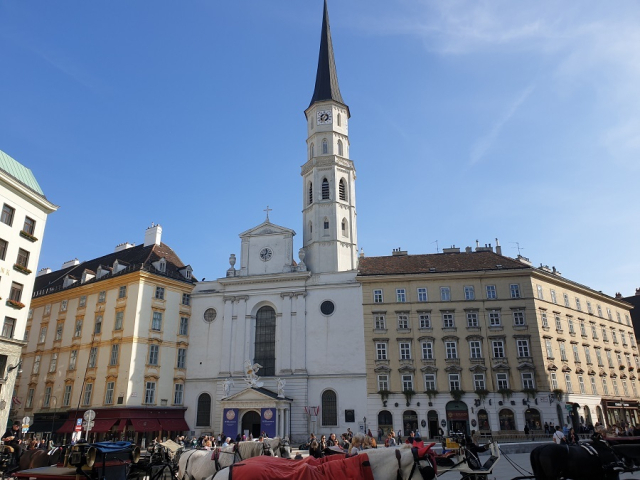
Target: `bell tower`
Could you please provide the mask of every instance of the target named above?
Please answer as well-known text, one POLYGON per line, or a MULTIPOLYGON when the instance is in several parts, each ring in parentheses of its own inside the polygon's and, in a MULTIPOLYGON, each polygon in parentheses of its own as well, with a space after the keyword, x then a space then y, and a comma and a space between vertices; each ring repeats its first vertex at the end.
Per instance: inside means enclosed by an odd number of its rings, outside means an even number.
POLYGON ((322 273, 350 271, 357 269, 357 238, 355 196, 355 185, 356 173, 353 163, 349 158, 348 122, 350 117, 349 107, 344 103, 340 92, 331 37, 327 4, 325 0, 315 89, 309 106, 305 111, 308 132, 307 145, 307 162, 302 166, 303 230, 303 247, 305 251, 305 262, 312 273, 322 273))

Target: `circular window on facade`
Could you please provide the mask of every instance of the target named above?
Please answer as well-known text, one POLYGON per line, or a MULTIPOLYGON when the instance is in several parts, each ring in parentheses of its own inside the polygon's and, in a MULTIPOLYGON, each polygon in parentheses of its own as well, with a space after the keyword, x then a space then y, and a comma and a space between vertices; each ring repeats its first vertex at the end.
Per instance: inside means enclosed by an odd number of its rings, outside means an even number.
POLYGON ((204 313, 204 318, 205 322, 209 323, 213 322, 216 318, 217 314, 216 310, 213 308, 208 308, 204 313))
POLYGON ((320 305, 321 313, 324 315, 328 316, 334 313, 335 307, 334 303, 331 301, 327 300, 327 301, 322 302, 321 307, 320 305))

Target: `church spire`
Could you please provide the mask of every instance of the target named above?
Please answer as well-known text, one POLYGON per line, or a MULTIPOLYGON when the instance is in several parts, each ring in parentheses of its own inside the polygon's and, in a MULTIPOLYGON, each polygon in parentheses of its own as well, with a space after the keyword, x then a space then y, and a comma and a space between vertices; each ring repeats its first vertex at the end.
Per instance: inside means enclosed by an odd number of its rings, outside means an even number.
POLYGON ((346 106, 342 98, 339 87, 331 36, 328 11, 327 0, 325 0, 322 26, 320 47, 315 87, 310 106, 317 102, 327 100, 333 100, 346 106))

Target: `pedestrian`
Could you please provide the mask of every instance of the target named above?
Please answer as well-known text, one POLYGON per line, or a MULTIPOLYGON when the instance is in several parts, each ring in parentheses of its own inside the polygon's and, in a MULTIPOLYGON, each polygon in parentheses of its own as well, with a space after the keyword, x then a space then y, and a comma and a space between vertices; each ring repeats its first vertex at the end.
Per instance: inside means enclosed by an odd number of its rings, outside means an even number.
POLYGON ((550 433, 549 429, 549 425, 548 422, 545 422, 544 426, 544 430, 545 434, 549 434, 550 433))
POLYGON ((553 435, 553 442, 559 445, 562 444, 566 444, 566 438, 564 434, 559 425, 558 426, 557 424, 555 433, 553 435))
POLYGON ((383 433, 384 433, 382 427, 379 427, 378 430, 378 440, 379 442, 382 441, 383 433))
POLYGON ((530 430, 528 424, 525 424, 524 429, 525 436, 527 440, 529 440, 529 436, 530 430))

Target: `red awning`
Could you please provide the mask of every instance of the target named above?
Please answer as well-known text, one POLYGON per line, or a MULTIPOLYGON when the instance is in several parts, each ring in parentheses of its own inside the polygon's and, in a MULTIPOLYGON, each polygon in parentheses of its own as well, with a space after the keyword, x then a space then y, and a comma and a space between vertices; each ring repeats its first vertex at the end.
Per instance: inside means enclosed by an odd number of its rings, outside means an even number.
POLYGON ((76 423, 76 419, 74 418, 70 418, 58 429, 56 433, 70 433, 74 431, 76 423))
POLYGON ((171 431, 176 432, 189 431, 190 429, 187 423, 183 418, 179 418, 175 419, 161 419, 160 421, 163 431, 171 431))
POLYGON ((100 433, 104 433, 110 431, 111 429, 118 419, 94 419, 94 425, 91 429, 91 432, 100 433))
POLYGON ((130 418, 131 422, 136 432, 147 432, 160 431, 161 427, 157 419, 149 418, 141 418, 143 419, 130 418))
POLYGON ((128 419, 122 418, 124 419, 121 419, 117 427, 117 431, 119 432, 123 432, 128 424, 128 419))

